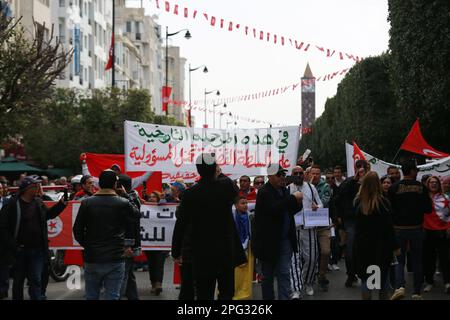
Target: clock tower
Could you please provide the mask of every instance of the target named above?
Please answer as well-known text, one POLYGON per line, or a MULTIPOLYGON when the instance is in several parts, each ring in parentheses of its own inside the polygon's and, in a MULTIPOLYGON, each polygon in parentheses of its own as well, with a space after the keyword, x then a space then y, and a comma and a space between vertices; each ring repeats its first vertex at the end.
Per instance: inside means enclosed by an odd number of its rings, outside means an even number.
POLYGON ((314 122, 316 117, 315 114, 315 78, 312 73, 308 62, 304 74, 304 75, 301 79, 301 107, 302 123, 302 134, 307 134, 311 132, 312 125, 314 122))

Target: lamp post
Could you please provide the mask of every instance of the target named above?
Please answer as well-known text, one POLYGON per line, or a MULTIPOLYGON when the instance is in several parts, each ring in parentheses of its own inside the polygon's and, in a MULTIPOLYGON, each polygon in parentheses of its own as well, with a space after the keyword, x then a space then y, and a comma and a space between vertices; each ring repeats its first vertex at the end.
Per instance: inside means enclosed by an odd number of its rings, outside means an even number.
POLYGON ((205 114, 205 122, 204 127, 207 128, 207 104, 206 99, 207 95, 212 93, 215 92, 216 92, 217 97, 218 96, 220 95, 220 91, 216 89, 217 90, 207 91, 205 88, 204 97, 205 114))
MULTIPOLYGON (((186 31, 185 37, 186 39, 190 39, 191 37, 191 35, 188 29, 183 29, 173 33, 169 33, 168 30, 168 26, 166 26, 166 43, 165 62, 165 86, 167 91, 168 83, 168 38, 171 36, 173 36, 183 31, 186 31)), ((168 114, 168 107, 167 105, 166 112, 166 117, 168 114)), ((163 99, 163 103, 164 105, 164 101, 163 99)))
POLYGON ((204 65, 195 68, 191 68, 191 66, 189 63, 189 100, 188 119, 188 126, 190 127, 192 126, 191 119, 191 111, 192 107, 191 100, 191 72, 195 71, 201 68, 202 67, 204 67, 203 71, 204 73, 208 73, 208 70, 206 66, 204 65))
MULTIPOLYGON (((213 121, 214 119, 213 123, 213 127, 216 128, 215 125, 215 107, 219 106, 220 104, 220 103, 218 104, 214 104, 213 107, 213 118, 214 116, 213 121)), ((219 111, 220 112, 219 117, 219 129, 221 129, 221 123, 222 113, 223 112, 219 111)), ((225 102, 223 105, 224 109, 225 107, 226 109, 227 105, 225 102)))

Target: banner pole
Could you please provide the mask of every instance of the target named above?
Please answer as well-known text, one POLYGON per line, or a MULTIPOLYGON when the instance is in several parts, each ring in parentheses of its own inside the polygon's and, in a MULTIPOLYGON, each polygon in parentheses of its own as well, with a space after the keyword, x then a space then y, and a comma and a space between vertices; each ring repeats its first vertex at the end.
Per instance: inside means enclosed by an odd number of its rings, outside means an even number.
POLYGON ((399 148, 397 152, 391 162, 392 163, 396 164, 394 162, 398 155, 401 149, 399 148))

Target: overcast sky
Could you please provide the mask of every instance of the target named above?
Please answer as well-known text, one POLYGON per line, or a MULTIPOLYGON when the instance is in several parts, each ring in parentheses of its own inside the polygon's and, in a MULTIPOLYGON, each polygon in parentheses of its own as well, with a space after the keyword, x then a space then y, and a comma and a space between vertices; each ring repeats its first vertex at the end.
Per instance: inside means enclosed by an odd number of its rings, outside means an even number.
MULTIPOLYGON (((231 97, 273 89, 299 82, 309 61, 313 74, 317 77, 353 66, 351 60, 340 61, 337 57, 328 58, 313 47, 306 52, 300 51, 288 45, 283 46, 253 38, 253 34, 246 37, 242 26, 246 25, 274 34, 282 35, 317 45, 365 57, 377 55, 388 49, 389 29, 387 0, 237 0, 170 0, 171 4, 179 4, 181 14, 184 7, 198 10, 197 20, 185 19, 182 15, 176 16, 156 8, 155 0, 142 0, 147 14, 160 16, 157 21, 162 27, 164 37, 165 27, 169 25, 169 32, 174 32, 188 27, 193 37, 187 41, 181 33, 170 38, 170 44, 181 47, 181 55, 194 67, 205 64, 210 71, 206 75, 200 71, 192 72, 192 99, 203 99, 204 89, 210 90, 219 89, 223 97, 231 97), (205 23, 204 12, 219 18, 242 24, 239 31, 230 32, 217 26, 212 27, 205 23)), ((228 104, 228 110, 241 116, 290 125, 299 125, 301 121, 301 89, 262 99, 228 104)), ((323 112, 326 99, 334 95, 343 76, 339 76, 330 81, 317 81, 316 86, 316 118, 323 112)), ((193 111, 196 118, 196 127, 203 126, 204 118, 203 112, 193 111)), ((242 128, 261 127, 265 126, 239 120, 238 127, 242 128)), ((140 6, 141 0, 127 0, 127 6, 140 6)), ((188 75, 186 66, 185 99, 188 100, 188 75)), ((211 127, 212 119, 208 113, 208 122, 211 127)), ((159 0, 163 6, 165 0, 159 0)))

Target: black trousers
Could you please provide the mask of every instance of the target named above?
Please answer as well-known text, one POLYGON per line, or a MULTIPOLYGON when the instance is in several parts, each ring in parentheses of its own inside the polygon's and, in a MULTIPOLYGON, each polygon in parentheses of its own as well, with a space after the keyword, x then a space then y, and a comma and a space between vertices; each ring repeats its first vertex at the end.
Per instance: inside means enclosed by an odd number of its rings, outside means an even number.
POLYGON ((444 284, 450 283, 450 277, 449 250, 449 244, 450 240, 446 236, 446 230, 437 231, 435 230, 429 230, 425 229, 424 247, 423 258, 424 273, 425 281, 430 284, 433 284, 434 280, 434 274, 436 270, 436 260, 438 257, 441 271, 443 276, 444 284))
POLYGON ((181 285, 179 297, 179 300, 194 300, 195 298, 195 289, 192 264, 190 263, 183 262, 183 266, 180 266, 181 280, 181 285))
POLYGON ((157 282, 163 283, 164 270, 164 266, 167 255, 167 251, 145 251, 145 253, 147 257, 149 270, 149 274, 150 280, 152 284, 153 284, 157 282))
POLYGON ((0 265, 0 299, 1 299, 8 296, 9 287, 10 267, 11 266, 5 265, 0 265))
POLYGON ((194 266, 194 279, 197 292, 197 300, 214 300, 215 296, 216 283, 218 286, 219 293, 218 298, 220 300, 232 300, 234 293, 234 268, 219 267, 213 268, 208 268, 208 271, 206 273, 204 268, 196 270, 195 265, 194 266))

